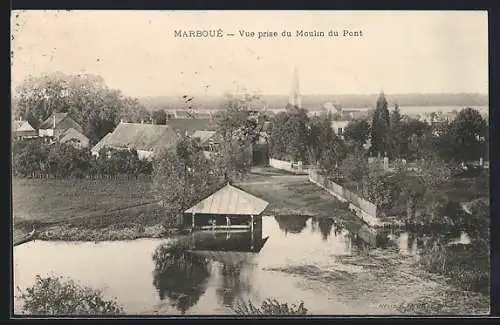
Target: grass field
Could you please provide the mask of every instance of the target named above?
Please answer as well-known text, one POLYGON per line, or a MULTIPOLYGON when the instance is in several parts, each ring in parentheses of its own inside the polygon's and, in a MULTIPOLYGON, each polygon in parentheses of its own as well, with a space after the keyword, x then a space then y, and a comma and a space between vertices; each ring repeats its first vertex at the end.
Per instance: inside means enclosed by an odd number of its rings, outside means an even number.
MULTIPOLYGON (((150 181, 142 180, 119 180, 115 181, 107 180, 38 180, 13 178, 12 183, 14 236, 30 230, 33 224, 42 232, 40 236, 56 239, 69 237, 65 232, 73 232, 74 228, 81 231, 71 234, 79 239, 92 238, 99 238, 99 233, 106 233, 105 227, 108 233, 104 238, 114 237, 108 232, 123 232, 127 229, 138 229, 141 234, 141 227, 153 226, 161 223, 163 215, 152 193, 150 181), (94 233, 91 237, 88 232, 94 233)), ((129 234, 117 237, 131 237, 129 234)))
POLYGON ((271 168, 256 168, 241 182, 235 183, 235 185, 250 193, 263 199, 269 202, 269 206, 264 213, 278 215, 303 215, 325 217, 337 217, 338 219, 351 224, 357 224, 361 226, 362 222, 359 218, 349 211, 346 204, 341 202, 331 195, 308 180, 308 176, 296 175, 271 168))

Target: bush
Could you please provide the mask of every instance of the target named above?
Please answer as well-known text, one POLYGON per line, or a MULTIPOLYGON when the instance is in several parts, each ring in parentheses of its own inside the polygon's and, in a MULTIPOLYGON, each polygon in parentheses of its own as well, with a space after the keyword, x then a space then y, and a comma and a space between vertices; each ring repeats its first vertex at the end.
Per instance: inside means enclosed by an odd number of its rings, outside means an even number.
POLYGON ((37 274, 35 284, 31 287, 23 291, 17 288, 20 294, 17 298, 23 300, 23 313, 34 315, 114 315, 123 314, 122 308, 113 300, 105 300, 102 295, 102 291, 80 286, 72 280, 56 276, 50 276, 43 278, 37 274))
POLYGON ((268 298, 262 303, 260 307, 253 305, 251 301, 238 303, 233 309, 236 314, 241 315, 263 315, 261 316, 270 315, 308 315, 308 309, 304 307, 304 303, 301 301, 299 305, 293 304, 290 306, 286 303, 281 303, 275 299, 268 298))

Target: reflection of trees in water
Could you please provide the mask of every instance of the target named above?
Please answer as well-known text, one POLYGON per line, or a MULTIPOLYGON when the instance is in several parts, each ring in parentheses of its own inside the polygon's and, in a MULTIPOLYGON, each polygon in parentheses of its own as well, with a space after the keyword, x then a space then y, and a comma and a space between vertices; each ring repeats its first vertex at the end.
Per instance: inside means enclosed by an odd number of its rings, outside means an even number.
POLYGON ((362 253, 366 253, 371 248, 372 248, 370 244, 366 242, 357 234, 352 232, 348 232, 347 236, 349 247, 353 252, 362 253))
POLYGON ((234 302, 240 297, 249 293, 250 291, 250 285, 242 276, 242 269, 246 266, 242 263, 237 265, 223 264, 220 269, 221 275, 221 287, 217 288, 216 291, 220 303, 226 306, 233 306, 234 302))
POLYGON ((302 232, 306 227, 307 221, 310 217, 309 216, 295 215, 283 215, 279 216, 274 216, 275 219, 278 223, 279 227, 285 234, 290 233, 298 234, 302 232))
POLYGON ((153 258, 155 263, 154 278, 153 284, 158 291, 161 300, 164 300, 165 296, 169 299, 172 305, 183 314, 190 308, 195 305, 206 290, 206 284, 210 274, 208 261, 204 258, 192 255, 186 252, 170 252, 165 249, 157 249, 153 258))
POLYGON ((318 232, 321 234, 323 240, 327 240, 332 232, 332 228, 333 230, 335 238, 340 235, 344 229, 344 227, 341 222, 338 222, 330 218, 318 217, 313 217, 311 223, 313 231, 318 232))

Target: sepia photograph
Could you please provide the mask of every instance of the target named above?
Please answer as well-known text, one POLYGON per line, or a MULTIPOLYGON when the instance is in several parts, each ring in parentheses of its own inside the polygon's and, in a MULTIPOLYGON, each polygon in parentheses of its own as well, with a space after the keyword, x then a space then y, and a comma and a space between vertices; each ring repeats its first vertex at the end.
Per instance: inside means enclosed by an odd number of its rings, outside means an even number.
POLYGON ((488 34, 488 11, 298 11, 56 10, 12 10, 11 15, 11 87, 12 317, 171 316, 377 316, 453 316, 490 314, 490 212, 488 34))

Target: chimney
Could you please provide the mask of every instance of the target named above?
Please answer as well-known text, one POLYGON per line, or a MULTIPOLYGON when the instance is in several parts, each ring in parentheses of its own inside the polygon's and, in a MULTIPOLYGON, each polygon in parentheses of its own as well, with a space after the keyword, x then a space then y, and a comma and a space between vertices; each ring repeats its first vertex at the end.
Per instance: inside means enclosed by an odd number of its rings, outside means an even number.
POLYGON ((54 113, 53 115, 53 129, 57 128, 56 127, 56 118, 54 113))

